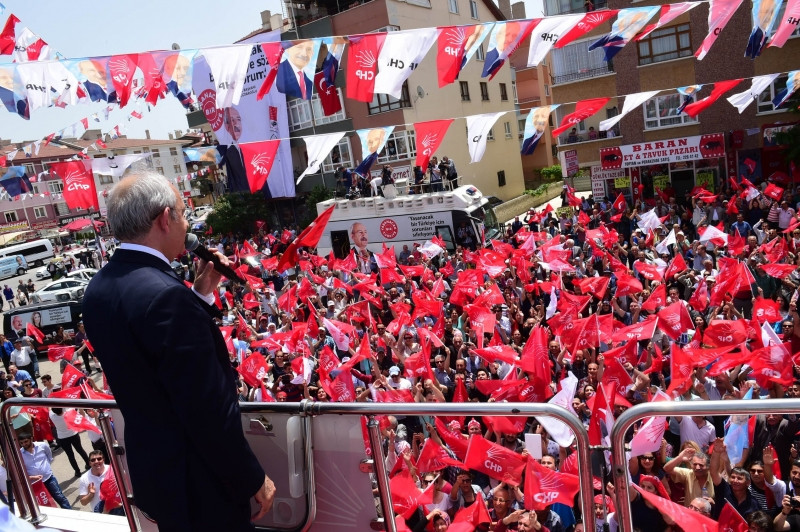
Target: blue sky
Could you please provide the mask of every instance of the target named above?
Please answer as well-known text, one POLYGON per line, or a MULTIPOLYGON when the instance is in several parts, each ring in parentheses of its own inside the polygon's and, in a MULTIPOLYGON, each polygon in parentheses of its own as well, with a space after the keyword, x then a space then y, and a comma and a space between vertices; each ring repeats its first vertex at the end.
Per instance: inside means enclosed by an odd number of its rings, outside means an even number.
MULTIPOLYGON (((68 3, 52 0, 0 0, 7 7, 0 20, 1 25, 12 12, 21 20, 20 25, 29 27, 65 57, 72 58, 168 49, 175 43, 186 49, 228 44, 261 26, 260 11, 269 10, 274 14, 282 12, 282 2, 278 0, 241 0, 176 2, 169 0, 108 1, 87 3, 68 3)), ((0 110, 0 137, 17 141, 34 141, 67 126, 103 108, 99 103, 63 109, 41 109, 34 112, 30 122, 0 110)), ((127 133, 130 137, 143 137, 145 129, 149 129, 153 138, 166 138, 168 132, 187 128, 183 109, 174 98, 169 97, 159 103, 152 113, 144 113, 144 119, 131 121, 127 133)), ((541 0, 525 0, 529 17, 540 15, 541 0)), ((112 112, 110 124, 117 123, 130 113, 130 109, 112 112)))

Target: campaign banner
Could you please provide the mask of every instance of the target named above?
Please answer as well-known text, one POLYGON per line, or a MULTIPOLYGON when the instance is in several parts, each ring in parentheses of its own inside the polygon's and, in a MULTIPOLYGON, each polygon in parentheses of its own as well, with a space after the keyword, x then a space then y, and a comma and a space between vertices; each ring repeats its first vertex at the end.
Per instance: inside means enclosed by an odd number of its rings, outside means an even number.
MULTIPOLYGON (((279 41, 280 37, 278 30, 243 41, 252 44, 250 61, 238 104, 221 110, 216 104, 216 83, 208 64, 201 56, 196 59, 193 70, 193 88, 198 97, 198 103, 220 142, 226 149, 229 177, 229 190, 250 190, 239 145, 245 143, 274 139, 285 139, 289 137, 286 98, 274 84, 263 99, 258 99, 257 94, 271 68, 260 43, 279 41)), ((281 142, 274 159, 265 189, 272 198, 295 196, 295 181, 289 142, 281 142)))
POLYGON ((356 220, 330 221, 325 231, 329 238, 336 232, 346 232, 351 246, 360 249, 365 248, 374 252, 382 252, 382 242, 389 246, 391 242, 401 241, 417 241, 421 243, 437 235, 436 231, 437 227, 446 226, 452 229, 452 211, 447 211, 440 212, 397 215, 356 220))
POLYGON ((626 168, 657 164, 721 157, 725 156, 725 142, 723 133, 712 134, 640 143, 600 149, 601 163, 603 169, 613 169, 626 168))
MULTIPOLYGON (((413 173, 411 165, 405 165, 407 166, 392 167, 392 177, 394 182, 405 179, 410 183, 413 181, 413 173)), ((373 178, 380 177, 382 176, 382 165, 377 169, 370 171, 370 176, 373 178)))
MULTIPOLYGON (((27 335, 26 330, 27 325, 31 324, 40 329, 47 326, 62 324, 68 324, 71 320, 71 313, 69 304, 65 303, 63 306, 38 310, 32 312, 15 314, 11 317, 10 324, 12 331, 10 335, 7 331, 7 336, 12 337, 21 337, 27 335)), ((69 330, 66 332, 73 332, 69 330)))

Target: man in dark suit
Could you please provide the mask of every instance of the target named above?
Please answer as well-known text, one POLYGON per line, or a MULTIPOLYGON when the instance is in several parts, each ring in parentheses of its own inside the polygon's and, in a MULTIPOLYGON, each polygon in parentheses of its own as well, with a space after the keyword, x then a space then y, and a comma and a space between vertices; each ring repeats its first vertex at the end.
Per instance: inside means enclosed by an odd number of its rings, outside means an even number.
POLYGON ((183 252, 187 223, 183 215, 184 205, 177 189, 158 173, 142 173, 128 176, 112 189, 108 202, 108 223, 121 244, 108 264, 95 276, 87 289, 83 303, 84 323, 125 420, 126 455, 137 506, 158 522, 159 530, 251 530, 250 497, 261 507, 252 519, 260 519, 271 507, 275 489, 250 448, 243 433, 232 368, 223 338, 214 320, 213 290, 222 278, 209 263, 200 262, 193 290, 186 287, 170 268, 169 261, 183 252))
POLYGON ((313 59, 314 45, 311 40, 296 41, 296 44, 286 49, 284 53, 287 59, 279 64, 276 81, 279 92, 292 96, 308 100, 311 99, 313 83, 303 70, 309 63, 313 59), (303 82, 301 86, 300 82, 301 78, 303 82))

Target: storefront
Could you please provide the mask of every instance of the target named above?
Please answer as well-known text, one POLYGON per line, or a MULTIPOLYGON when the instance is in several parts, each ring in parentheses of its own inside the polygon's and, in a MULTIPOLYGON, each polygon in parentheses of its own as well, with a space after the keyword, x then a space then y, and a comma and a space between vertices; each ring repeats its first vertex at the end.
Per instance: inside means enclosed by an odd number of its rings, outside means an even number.
POLYGON ((625 169, 617 169, 605 170, 599 165, 593 165, 591 168, 591 185, 593 197, 597 200, 607 197, 613 201, 621 192, 628 203, 632 202, 630 178, 625 169))
POLYGON ((715 191, 726 177, 726 157, 724 133, 669 139, 600 149, 601 172, 624 171, 624 176, 630 179, 627 184, 621 177, 614 177, 615 188, 612 192, 608 188, 609 179, 605 179, 607 195, 615 195, 622 191, 628 197, 649 199, 657 196, 657 189, 680 200, 695 186, 702 186, 711 191, 715 191), (620 190, 616 185, 629 187, 627 191, 620 190))

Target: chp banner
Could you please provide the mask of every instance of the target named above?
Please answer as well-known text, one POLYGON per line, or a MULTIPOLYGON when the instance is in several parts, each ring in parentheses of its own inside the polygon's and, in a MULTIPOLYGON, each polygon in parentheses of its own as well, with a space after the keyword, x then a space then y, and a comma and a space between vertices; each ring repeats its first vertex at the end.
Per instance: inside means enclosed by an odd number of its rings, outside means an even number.
POLYGON ((647 142, 600 149, 601 162, 603 170, 635 167, 647 165, 720 157, 725 156, 724 139, 723 133, 671 139, 662 141, 647 142))
MULTIPOLYGON (((200 107, 220 142, 220 153, 226 157, 229 178, 228 189, 232 191, 244 191, 250 188, 238 143, 244 143, 285 138, 289 137, 286 97, 279 92, 275 83, 262 99, 258 100, 258 92, 271 69, 261 44, 280 40, 279 31, 273 31, 247 40, 251 45, 248 67, 238 104, 224 109, 217 106, 216 83, 208 64, 201 56, 196 58, 193 70, 193 86, 200 107), (222 150, 234 152, 223 154, 222 150)), ((295 196, 295 183, 289 142, 282 142, 275 155, 269 177, 263 191, 272 198, 295 196)))
POLYGON ((70 209, 91 208, 99 211, 99 204, 94 181, 93 175, 89 161, 80 160, 74 161, 50 163, 50 170, 61 178, 64 183, 63 194, 64 199, 70 209))

